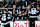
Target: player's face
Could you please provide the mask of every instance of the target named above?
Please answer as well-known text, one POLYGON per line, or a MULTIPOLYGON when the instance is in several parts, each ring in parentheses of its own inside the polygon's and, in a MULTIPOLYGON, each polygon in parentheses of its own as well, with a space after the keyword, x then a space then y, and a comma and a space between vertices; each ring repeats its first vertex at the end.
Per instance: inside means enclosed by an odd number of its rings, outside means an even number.
POLYGON ((36 8, 39 9, 39 7, 36 8))
POLYGON ((0 17, 2 16, 1 14, 0 17))
POLYGON ((13 5, 13 9, 16 9, 16 7, 17 6, 13 5))

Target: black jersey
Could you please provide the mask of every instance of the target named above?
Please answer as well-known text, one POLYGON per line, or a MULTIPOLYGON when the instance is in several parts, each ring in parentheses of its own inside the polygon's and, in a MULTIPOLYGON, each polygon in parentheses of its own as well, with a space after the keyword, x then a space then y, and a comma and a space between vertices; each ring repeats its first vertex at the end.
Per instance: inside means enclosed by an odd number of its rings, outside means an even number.
POLYGON ((9 14, 9 12, 4 13, 2 14, 2 18, 1 19, 2 23, 6 23, 7 22, 12 21, 11 13, 10 15, 11 11, 9 14))

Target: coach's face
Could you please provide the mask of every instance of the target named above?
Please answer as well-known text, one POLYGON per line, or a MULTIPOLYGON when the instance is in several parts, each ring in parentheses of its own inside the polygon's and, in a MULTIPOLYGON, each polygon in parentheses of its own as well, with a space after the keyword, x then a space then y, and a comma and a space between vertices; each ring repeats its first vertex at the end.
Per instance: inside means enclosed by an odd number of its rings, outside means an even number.
POLYGON ((13 9, 16 9, 16 7, 17 6, 13 5, 13 9))

